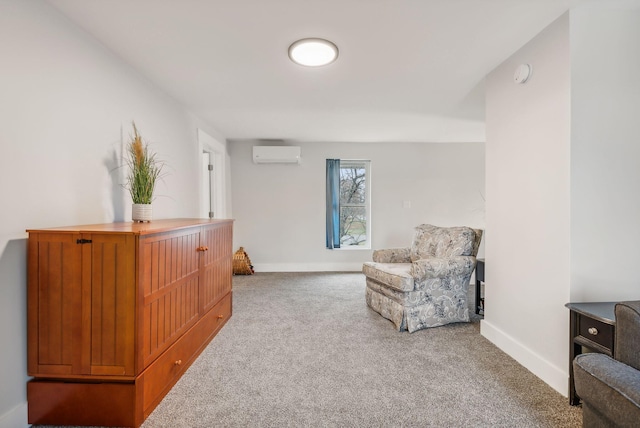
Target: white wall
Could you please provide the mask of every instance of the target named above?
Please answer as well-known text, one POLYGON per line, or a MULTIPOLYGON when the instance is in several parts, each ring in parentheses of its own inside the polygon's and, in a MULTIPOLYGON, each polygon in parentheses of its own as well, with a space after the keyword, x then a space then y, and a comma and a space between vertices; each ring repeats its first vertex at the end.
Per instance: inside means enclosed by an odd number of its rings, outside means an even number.
POLYGON ((1 211, 0 234, 0 343, 4 344, 0 357, 0 428, 26 426, 26 229, 33 228, 130 220, 129 196, 121 188, 123 170, 115 170, 123 139, 129 136, 131 120, 135 120, 140 131, 167 164, 167 176, 159 188, 159 196, 154 203, 154 216, 158 218, 198 216, 198 161, 196 128, 200 127, 215 136, 215 131, 197 119, 44 2, 0 0, 0 7, 0 154, 1 211))
POLYGON ((564 304, 569 301, 570 243, 569 227, 570 213, 569 192, 570 112, 569 16, 565 14, 493 71, 486 79, 486 154, 487 226, 490 236, 486 242, 486 311, 481 326, 481 333, 556 389, 566 394, 568 317, 564 304), (533 74, 526 84, 514 84, 513 77, 517 65, 528 62, 533 68, 533 74))
POLYGON ((371 250, 325 250, 325 167, 327 158, 356 159, 371 159, 372 197, 372 249, 408 246, 411 242, 414 226, 423 223, 431 223, 444 226, 463 225, 484 228, 484 143, 443 144, 319 143, 296 144, 301 146, 303 161, 301 165, 252 164, 252 141, 237 141, 228 144, 231 160, 233 205, 235 218, 234 247, 243 246, 258 271, 361 270, 362 262, 371 260, 371 250), (403 208, 403 201, 411 201, 411 208, 403 208))
POLYGON ((638 198, 640 178, 640 121, 640 84, 630 70, 640 69, 640 2, 613 1, 602 4, 587 4, 572 10, 551 25, 488 76, 486 86, 487 229, 492 233, 486 245, 487 268, 486 313, 480 332, 561 393, 567 395, 569 356, 568 342, 569 314, 564 304, 570 301, 600 301, 637 300, 640 296, 637 274, 633 268, 640 257, 640 202, 638 198), (526 85, 514 85, 510 79, 516 66, 523 61, 533 65, 533 75, 526 85))
POLYGON ((635 267, 640 259, 640 140, 640 81, 637 76, 640 65, 640 10, 637 1, 635 9, 616 10, 606 7, 577 9, 571 13, 572 144, 571 153, 571 246, 572 250, 571 273, 571 301, 599 301, 636 300, 640 298, 640 285, 635 267))

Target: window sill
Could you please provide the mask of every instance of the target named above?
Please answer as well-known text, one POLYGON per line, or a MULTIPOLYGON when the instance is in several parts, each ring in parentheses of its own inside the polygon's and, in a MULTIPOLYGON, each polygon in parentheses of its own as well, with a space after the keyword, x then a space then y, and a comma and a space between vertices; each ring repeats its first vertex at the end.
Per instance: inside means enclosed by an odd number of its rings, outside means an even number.
POLYGON ((357 246, 346 246, 345 247, 335 248, 332 250, 356 251, 359 250, 371 250, 371 247, 357 246))

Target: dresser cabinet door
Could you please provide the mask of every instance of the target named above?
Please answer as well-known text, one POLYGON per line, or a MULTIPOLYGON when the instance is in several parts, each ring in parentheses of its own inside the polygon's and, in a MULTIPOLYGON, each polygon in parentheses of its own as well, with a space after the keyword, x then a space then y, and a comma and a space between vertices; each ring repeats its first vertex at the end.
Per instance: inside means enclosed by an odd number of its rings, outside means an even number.
POLYGON ((82 334, 81 287, 82 255, 81 246, 76 243, 81 235, 69 233, 65 234, 42 233, 30 236, 28 246, 28 374, 33 375, 37 374, 56 375, 69 375, 81 372, 81 348, 82 334))
POLYGON ((232 285, 232 227, 229 223, 220 225, 211 225, 202 227, 201 241, 202 254, 201 267, 201 294, 200 299, 201 311, 203 314, 207 312, 212 308, 226 295, 231 291, 232 285))
POLYGON ((133 236, 117 234, 34 233, 29 239, 28 317, 28 369, 30 375, 51 375, 68 376, 91 375, 121 376, 134 375, 135 259, 135 240, 133 236))
POLYGON ((113 375, 118 376, 135 375, 134 357, 135 353, 135 236, 128 234, 91 234, 91 245, 82 245, 84 277, 82 298, 83 302, 83 336, 85 345, 83 349, 83 363, 84 371, 92 375, 113 375))
POLYGON ((141 325, 139 332, 141 367, 146 367, 160 355, 178 338, 197 321, 200 315, 198 300, 199 293, 200 227, 195 227, 179 231, 145 236, 140 238, 139 269, 139 278, 141 294, 141 325))

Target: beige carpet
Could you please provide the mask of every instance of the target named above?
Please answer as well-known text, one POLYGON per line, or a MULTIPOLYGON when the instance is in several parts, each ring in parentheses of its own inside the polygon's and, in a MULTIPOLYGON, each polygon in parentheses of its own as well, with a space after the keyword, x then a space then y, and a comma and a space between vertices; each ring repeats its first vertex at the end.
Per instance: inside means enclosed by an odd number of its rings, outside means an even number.
POLYGON ((398 333, 391 323, 369 309, 364 302, 365 277, 358 273, 261 273, 251 276, 234 276, 234 316, 147 420, 144 428, 171 427, 533 427, 581 427, 581 409, 569 405, 566 399, 479 335, 479 317, 475 316, 472 323, 451 325, 412 333, 398 333))
MULTIPOLYGON (((233 316, 211 343, 144 423, 143 428, 231 427, 581 427, 582 411, 490 343, 479 334, 479 317, 474 315, 471 323, 457 324, 409 333, 396 331, 391 323, 368 308, 364 299, 365 278, 359 273, 259 273, 252 276, 234 276, 233 316)), ((471 288, 469 302, 473 305, 473 292, 471 288)))

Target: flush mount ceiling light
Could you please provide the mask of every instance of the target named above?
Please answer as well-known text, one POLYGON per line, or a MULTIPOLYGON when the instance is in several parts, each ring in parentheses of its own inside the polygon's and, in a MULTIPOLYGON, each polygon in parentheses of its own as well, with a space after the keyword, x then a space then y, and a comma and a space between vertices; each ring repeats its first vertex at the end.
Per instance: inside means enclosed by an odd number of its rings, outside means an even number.
POLYGON ((298 64, 311 67, 323 66, 334 62, 338 56, 338 49, 336 45, 328 40, 317 38, 306 38, 294 42, 289 48, 288 53, 291 60, 298 64))

